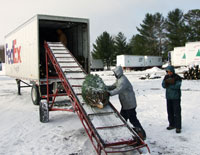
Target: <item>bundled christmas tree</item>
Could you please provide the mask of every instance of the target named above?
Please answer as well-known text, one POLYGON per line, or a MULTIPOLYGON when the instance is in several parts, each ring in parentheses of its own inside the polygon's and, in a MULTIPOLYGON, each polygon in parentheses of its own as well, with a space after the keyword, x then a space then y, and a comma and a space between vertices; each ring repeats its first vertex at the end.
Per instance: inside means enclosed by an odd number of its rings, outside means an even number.
POLYGON ((83 81, 82 90, 82 96, 86 103, 92 106, 99 107, 97 108, 102 108, 107 104, 109 103, 109 95, 108 95, 106 86, 103 81, 98 75, 94 75, 90 74, 91 75, 87 75, 84 82, 83 81))

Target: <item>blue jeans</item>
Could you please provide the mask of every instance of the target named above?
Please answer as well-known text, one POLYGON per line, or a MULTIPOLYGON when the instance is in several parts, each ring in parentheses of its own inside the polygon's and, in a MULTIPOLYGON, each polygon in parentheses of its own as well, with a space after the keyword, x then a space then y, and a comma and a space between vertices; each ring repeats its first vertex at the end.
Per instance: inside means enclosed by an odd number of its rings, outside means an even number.
POLYGON ((178 129, 181 129, 182 124, 181 121, 181 100, 179 99, 167 99, 167 109, 168 117, 169 125, 178 129))
POLYGON ((137 108, 132 108, 134 109, 125 110, 121 110, 120 113, 123 118, 127 121, 129 118, 129 120, 134 127, 137 128, 137 127, 142 129, 143 131, 143 129, 138 119, 137 118, 137 114, 135 109, 137 108))

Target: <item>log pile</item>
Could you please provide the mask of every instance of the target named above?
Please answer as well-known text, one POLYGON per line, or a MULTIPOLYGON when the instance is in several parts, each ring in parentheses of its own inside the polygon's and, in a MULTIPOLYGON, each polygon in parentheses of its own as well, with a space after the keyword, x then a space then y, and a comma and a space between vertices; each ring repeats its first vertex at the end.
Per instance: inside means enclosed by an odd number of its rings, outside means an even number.
POLYGON ((189 71, 185 71, 183 75, 184 77, 184 79, 193 80, 195 80, 200 79, 200 72, 199 65, 195 65, 197 66, 191 67, 187 70, 189 71))

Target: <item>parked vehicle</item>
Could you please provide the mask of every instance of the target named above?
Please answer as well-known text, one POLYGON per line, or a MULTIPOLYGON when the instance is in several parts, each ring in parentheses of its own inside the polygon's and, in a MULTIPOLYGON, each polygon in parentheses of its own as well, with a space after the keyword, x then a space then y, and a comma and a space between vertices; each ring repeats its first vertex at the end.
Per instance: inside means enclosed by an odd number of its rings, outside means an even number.
MULTIPOLYGON (((90 72, 89 45, 89 19, 56 16, 44 15, 36 15, 24 23, 8 34, 5 38, 5 61, 6 75, 13 77, 17 79, 18 88, 18 92, 20 95, 20 82, 25 82, 22 80, 26 80, 30 81, 30 84, 26 83, 28 86, 32 86, 31 96, 34 104, 39 104, 42 95, 47 94, 45 79, 46 79, 46 67, 44 41, 53 42, 63 42, 61 41, 57 30, 61 30, 66 39, 67 43, 66 46, 77 60, 82 67, 86 72, 90 72)), ((48 83, 50 88, 49 92, 53 92, 53 86, 59 82, 56 72, 54 68, 50 62, 48 65, 48 73, 52 78, 48 83)))
POLYGON ((103 71, 104 69, 104 65, 102 60, 100 59, 92 59, 91 62, 91 66, 90 67, 91 71, 103 71))
POLYGON ((117 66, 121 65, 124 69, 143 69, 153 67, 161 67, 162 65, 162 57, 158 56, 147 56, 131 55, 118 55, 117 58, 117 66))
POLYGON ((187 66, 192 65, 199 64, 200 62, 200 42, 189 42, 185 44, 186 50, 186 65, 189 65, 187 66))
POLYGON ((171 64, 175 67, 186 66, 186 48, 184 47, 175 47, 173 51, 171 51, 171 64))
POLYGON ((189 42, 184 45, 186 46, 179 47, 175 47, 173 51, 169 51, 170 55, 168 55, 169 60, 173 66, 177 67, 186 66, 190 67, 195 65, 199 65, 200 63, 200 41, 196 41, 198 42, 189 42))
POLYGON ((145 61, 144 59, 145 65, 143 66, 148 67, 161 67, 163 63, 162 62, 162 57, 160 56, 144 56, 145 61))

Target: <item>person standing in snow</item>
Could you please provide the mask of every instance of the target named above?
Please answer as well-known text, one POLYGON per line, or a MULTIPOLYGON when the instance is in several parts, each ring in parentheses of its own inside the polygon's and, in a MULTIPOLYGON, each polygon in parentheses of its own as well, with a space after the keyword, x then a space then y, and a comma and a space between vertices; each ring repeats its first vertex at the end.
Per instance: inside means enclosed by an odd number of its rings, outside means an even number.
POLYGON ((117 79, 115 83, 113 85, 109 86, 107 86, 108 92, 108 93, 110 96, 119 95, 119 99, 122 107, 120 113, 123 118, 127 121, 129 119, 131 123, 134 127, 133 129, 137 132, 140 137, 144 140, 146 139, 146 134, 138 119, 137 118, 136 107, 137 105, 136 100, 135 93, 132 86, 130 82, 127 78, 123 73, 123 70, 121 66, 118 66, 113 70, 114 74, 117 79))
POLYGON ((175 74, 175 71, 173 66, 168 66, 166 69, 167 74, 164 78, 162 82, 162 87, 166 89, 166 93, 167 109, 169 125, 167 128, 167 130, 171 130, 176 128, 176 133, 181 133, 181 89, 182 79, 179 75, 175 74))

